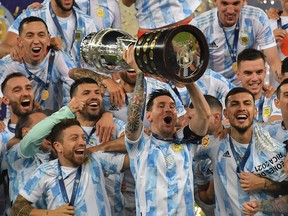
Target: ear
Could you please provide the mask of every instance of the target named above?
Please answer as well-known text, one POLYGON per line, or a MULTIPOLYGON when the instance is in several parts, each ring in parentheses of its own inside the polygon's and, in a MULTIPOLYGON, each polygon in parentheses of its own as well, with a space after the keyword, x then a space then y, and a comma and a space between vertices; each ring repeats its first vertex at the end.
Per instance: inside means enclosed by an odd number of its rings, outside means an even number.
POLYGON ((3 96, 2 101, 5 105, 9 105, 10 103, 10 101, 7 97, 3 96))
POLYGON ((150 123, 152 121, 151 112, 152 111, 147 111, 146 114, 146 118, 150 123))
POLYGON ((280 103, 279 99, 275 98, 274 101, 275 106, 279 109, 280 109, 280 103))
POLYGON ((220 122, 221 122, 222 116, 220 116, 220 113, 215 113, 214 116, 214 123, 217 124, 220 122))
POLYGON ((227 119, 228 113, 227 114, 227 109, 224 109, 223 113, 226 119, 227 119))
POLYGON ((53 145, 57 153, 62 153, 63 151, 63 147, 61 143, 59 142, 55 142, 51 145, 53 145))
POLYGON ((22 47, 22 39, 19 37, 17 37, 17 42, 18 46, 22 47))
POLYGON ((253 117, 256 118, 258 112, 257 108, 254 108, 254 113, 253 117))

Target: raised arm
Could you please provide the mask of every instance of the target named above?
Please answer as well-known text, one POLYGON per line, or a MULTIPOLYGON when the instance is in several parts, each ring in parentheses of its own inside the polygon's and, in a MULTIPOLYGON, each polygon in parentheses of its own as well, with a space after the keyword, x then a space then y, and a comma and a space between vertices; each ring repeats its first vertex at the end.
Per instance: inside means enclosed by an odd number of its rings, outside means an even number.
POLYGON ((194 82, 185 85, 188 91, 195 110, 197 115, 189 121, 189 127, 192 132, 199 136, 205 136, 207 132, 208 128, 209 118, 211 114, 210 108, 202 93, 194 82))
POLYGON ((134 55, 134 48, 135 47, 131 46, 127 49, 129 50, 124 51, 123 56, 124 60, 134 69, 137 74, 137 78, 134 91, 129 103, 127 113, 127 121, 125 130, 125 134, 128 139, 132 141, 133 141, 137 140, 140 136, 142 131, 143 126, 142 117, 142 111, 144 108, 144 74, 138 67, 135 62, 134 55))

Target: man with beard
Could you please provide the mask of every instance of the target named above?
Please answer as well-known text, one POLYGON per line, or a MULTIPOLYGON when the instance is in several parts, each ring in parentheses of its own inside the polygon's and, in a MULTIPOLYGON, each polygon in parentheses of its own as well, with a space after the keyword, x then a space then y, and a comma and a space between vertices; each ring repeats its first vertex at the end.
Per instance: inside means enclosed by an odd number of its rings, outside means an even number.
POLYGON ((11 56, 9 55, 0 60, 0 83, 2 83, 6 76, 16 71, 22 73, 31 80, 31 82, 35 95, 35 101, 41 105, 43 109, 59 110, 62 106, 67 104, 70 99, 69 92, 70 86, 73 81, 68 75, 69 69, 76 67, 68 55, 61 51, 56 51, 51 48, 47 54, 47 48, 50 44, 50 37, 46 23, 41 18, 32 16, 23 19, 19 26, 19 38, 17 39, 22 48, 23 54, 23 62, 13 61, 11 56))
MULTIPOLYGON (((80 98, 78 103, 70 107, 64 107, 58 112, 45 119, 32 128, 29 132, 39 134, 39 137, 45 137, 50 133, 51 142, 58 155, 58 159, 52 161, 48 163, 40 165, 20 192, 12 208, 13 215, 28 215, 32 214, 39 215, 47 215, 51 214, 58 215, 111 215, 109 201, 105 189, 104 176, 124 170, 129 166, 129 158, 124 156, 120 162, 114 155, 101 152, 94 152, 85 159, 86 142, 87 138, 83 129, 78 121, 70 118, 74 118, 73 112, 82 110, 87 104, 81 101, 80 98), (39 199, 44 201, 38 204, 39 199)), ((94 100, 98 101, 88 105, 90 109, 100 112, 100 101, 94 100)), ((100 95, 99 88, 95 91, 90 92, 85 90, 84 93, 100 95)), ((31 154, 27 150, 26 154, 31 154)))
MULTIPOLYGON (((83 109, 76 112, 76 117, 80 124, 86 136, 87 147, 95 147, 100 145, 99 136, 96 135, 98 128, 95 127, 96 124, 101 117, 103 112, 101 89, 99 87, 96 81, 90 78, 82 78, 75 81, 72 85, 70 91, 71 98, 75 97, 80 98, 84 105, 83 109)), ((111 210, 112 215, 123 215, 123 209, 124 203, 123 196, 121 192, 121 188, 123 176, 124 174, 116 173, 105 177, 106 189, 110 204, 111 210)), ((113 142, 113 145, 120 146, 124 146, 124 136, 125 122, 115 118, 113 118, 114 124, 114 129, 111 138, 111 142, 113 142)), ((110 154, 114 156, 115 162, 120 164, 126 154, 108 153, 103 154, 110 154)))
POLYGON ((209 157, 212 161, 213 165, 213 172, 216 206, 215 215, 242 215, 241 209, 243 202, 247 202, 252 200, 269 199, 274 198, 264 190, 249 191, 249 193, 241 187, 240 176, 243 172, 250 172, 256 175, 264 177, 272 180, 281 182, 287 177, 284 171, 284 160, 286 152, 284 144, 272 138, 267 131, 257 124, 253 124, 253 120, 256 116, 256 112, 254 95, 247 89, 240 87, 236 87, 229 91, 225 99, 226 108, 224 112, 225 117, 229 120, 231 126, 230 131, 225 138, 211 139, 209 147, 200 147, 195 155, 196 159, 209 157))
MULTIPOLYGON (((125 103, 120 107, 112 101, 119 101, 119 95, 113 94, 107 90, 103 96, 103 103, 105 110, 106 110, 112 113, 114 117, 123 121, 126 122, 127 118, 127 112, 128 104, 131 98, 133 92, 136 86, 136 74, 134 70, 129 70, 120 72, 120 77, 119 86, 124 89, 125 95, 125 103)), ((145 77, 145 100, 149 101, 148 100, 148 95, 154 91, 158 89, 167 89, 171 94, 175 100, 178 117, 183 116, 186 112, 183 105, 176 94, 171 88, 169 84, 162 82, 151 77, 145 77)), ((125 190, 124 188, 123 193, 125 200, 125 215, 131 215, 131 216, 136 214, 135 195, 135 182, 131 173, 128 169, 124 174, 125 190)), ((110 79, 96 73, 87 69, 82 69, 78 68, 76 69, 72 69, 69 71, 69 75, 72 79, 76 80, 85 77, 90 77, 96 80, 101 83, 109 84, 108 80, 110 79)), ((144 127, 150 128, 148 121, 144 117, 144 127)), ((124 145, 118 149, 125 150, 125 146, 124 145)), ((145 116, 145 111, 144 109, 143 116, 145 116)), ((106 88, 109 89, 109 87, 106 88)))
POLYGON ((255 119, 258 123, 264 123, 271 122, 277 120, 282 119, 282 115, 280 109, 276 107, 274 100, 275 100, 276 96, 275 94, 270 95, 267 97, 263 89, 265 78, 267 76, 266 69, 266 58, 264 54, 260 51, 253 48, 244 49, 237 57, 237 65, 238 65, 236 74, 241 83, 242 86, 252 92, 255 98, 255 107, 258 111, 255 119))
POLYGON ((267 58, 267 61, 276 80, 280 83, 281 61, 277 49, 273 33, 266 15, 262 9, 246 5, 247 0, 213 0, 216 6, 216 7, 193 18, 190 24, 195 26, 201 30, 205 36, 209 46, 209 53, 210 55, 208 68, 220 73, 230 81, 239 86, 239 81, 236 76, 237 65, 236 58, 239 53, 244 49, 259 46, 267 58))
MULTIPOLYGON (((63 50, 70 54, 70 56, 76 65, 79 67, 83 66, 84 62, 80 63, 80 44, 83 37, 91 32, 95 32, 99 30, 96 26, 92 18, 84 13, 79 9, 73 6, 74 4, 74 0, 52 0, 50 1, 44 1, 42 4, 42 8, 38 9, 28 9, 17 17, 17 18, 9 29, 5 38, 0 46, 0 58, 8 54, 14 46, 20 47, 19 44, 17 46, 17 38, 19 34, 18 29, 21 21, 25 18, 30 16, 34 16, 42 18, 47 24, 50 33, 53 38, 57 37, 61 37, 63 43, 63 50)), ((22 59, 23 55, 16 52, 12 52, 11 55, 12 59, 22 59)), ((61 45, 57 48, 61 49, 62 47, 61 45)))
POLYGON ((7 164, 1 160, 5 159, 4 158, 6 151, 6 145, 9 140, 14 136, 15 132, 15 127, 17 123, 19 118, 26 113, 32 110, 37 108, 37 104, 35 107, 34 98, 34 92, 31 85, 29 80, 21 73, 15 73, 8 75, 1 85, 1 90, 4 95, 1 101, 9 107, 10 118, 4 119, 5 129, 4 131, 0 133, 0 156, 1 172, 0 179, 2 179, 1 192, 1 196, 6 197, 7 204, 6 207, 9 208, 10 204, 8 192, 7 164))
POLYGON ((127 121, 125 131, 125 143, 130 158, 131 170, 136 183, 136 189, 135 193, 136 197, 137 215, 195 215, 194 210, 194 205, 193 190, 194 192, 192 163, 193 161, 193 149, 191 143, 199 144, 206 133, 208 128, 209 117, 211 113, 210 108, 200 90, 194 82, 185 85, 188 90, 196 112, 196 117, 189 120, 189 124, 175 132, 175 128, 177 121, 177 113, 175 100, 169 91, 162 89, 155 90, 149 95, 149 99, 146 104, 145 95, 145 82, 144 75, 136 65, 134 57, 134 47, 130 46, 124 53, 123 57, 136 72, 137 78, 134 91, 129 103, 127 117, 127 121), (147 135, 144 131, 144 126, 142 118, 143 109, 146 109, 146 119, 150 122, 151 136, 147 135))

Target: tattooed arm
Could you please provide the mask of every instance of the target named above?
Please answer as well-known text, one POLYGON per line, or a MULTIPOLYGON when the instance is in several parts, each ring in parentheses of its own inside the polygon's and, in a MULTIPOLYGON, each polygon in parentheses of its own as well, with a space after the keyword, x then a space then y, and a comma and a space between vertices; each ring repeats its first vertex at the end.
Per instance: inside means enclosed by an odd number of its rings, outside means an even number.
POLYGON ((76 80, 87 77, 91 78, 97 81, 102 87, 106 88, 109 93, 110 99, 110 103, 117 106, 118 107, 122 107, 125 102, 125 93, 123 87, 114 80, 108 77, 88 69, 82 68, 74 68, 69 70, 69 77, 74 80, 76 80))
POLYGON ((274 213, 279 214, 285 214, 285 216, 288 212, 288 195, 272 200, 261 200, 246 202, 243 205, 242 210, 245 216, 246 215, 253 215, 257 213, 258 212, 262 212, 266 214, 270 215, 274 213))
POLYGON ((127 113, 127 121, 125 131, 126 136, 129 140, 134 141, 138 139, 141 134, 143 125, 142 118, 142 111, 144 108, 144 75, 138 67, 135 62, 134 55, 134 46, 130 46, 123 54, 123 57, 126 62, 134 69, 137 74, 137 78, 134 91, 129 103, 127 113))
POLYGON ((30 202, 26 200, 23 196, 19 195, 18 196, 14 203, 12 207, 12 215, 17 216, 35 216, 52 215, 56 216, 63 215, 74 215, 74 207, 72 206, 68 206, 68 204, 66 204, 54 210, 50 210, 38 209, 32 207, 30 202))

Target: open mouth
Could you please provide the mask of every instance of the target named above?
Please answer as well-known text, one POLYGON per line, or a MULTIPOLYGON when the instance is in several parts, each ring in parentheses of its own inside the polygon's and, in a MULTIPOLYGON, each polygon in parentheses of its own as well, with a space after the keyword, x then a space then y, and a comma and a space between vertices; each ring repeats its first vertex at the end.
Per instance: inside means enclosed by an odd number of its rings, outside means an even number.
POLYGON ((85 149, 83 148, 84 149, 80 148, 82 149, 78 149, 74 151, 76 155, 78 155, 82 156, 83 155, 84 156, 85 149))
POLYGON ((38 53, 40 52, 41 48, 39 47, 35 48, 32 48, 33 53, 39 54, 38 53))
POLYGON ((99 105, 99 103, 97 102, 93 102, 89 104, 90 107, 97 108, 99 105))
POLYGON ((168 116, 164 118, 164 120, 166 124, 170 124, 172 121, 172 117, 170 116, 168 116))
POLYGON ((244 114, 239 114, 241 115, 237 115, 236 118, 237 120, 241 120, 242 121, 247 119, 248 117, 248 116, 244 114))
POLYGON ((30 106, 30 100, 28 99, 26 99, 21 102, 21 106, 26 107, 30 106))

